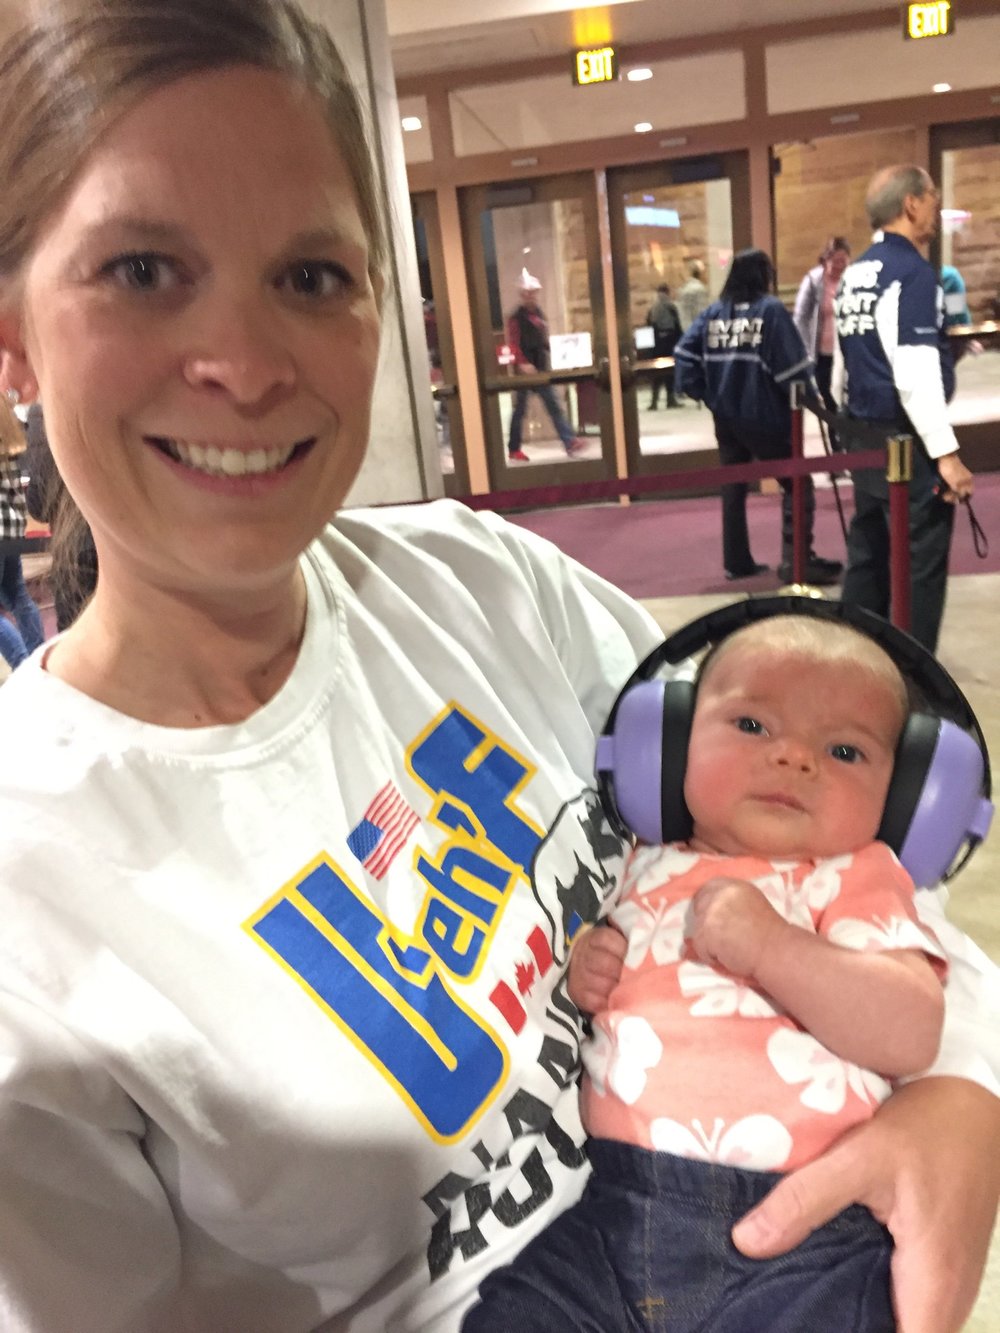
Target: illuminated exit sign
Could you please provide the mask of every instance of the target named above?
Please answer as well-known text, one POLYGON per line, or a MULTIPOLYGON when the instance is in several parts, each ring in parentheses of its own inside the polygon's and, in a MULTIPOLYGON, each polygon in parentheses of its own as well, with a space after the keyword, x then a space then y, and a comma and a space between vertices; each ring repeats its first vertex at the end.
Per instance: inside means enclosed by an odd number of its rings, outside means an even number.
POLYGON ((580 86, 617 81, 619 74, 617 53, 612 46, 577 51, 574 55, 573 64, 573 83, 580 86))
POLYGON ((927 3, 909 3, 904 10, 904 37, 908 39, 919 39, 945 36, 955 32, 954 6, 947 0, 934 0, 927 3))

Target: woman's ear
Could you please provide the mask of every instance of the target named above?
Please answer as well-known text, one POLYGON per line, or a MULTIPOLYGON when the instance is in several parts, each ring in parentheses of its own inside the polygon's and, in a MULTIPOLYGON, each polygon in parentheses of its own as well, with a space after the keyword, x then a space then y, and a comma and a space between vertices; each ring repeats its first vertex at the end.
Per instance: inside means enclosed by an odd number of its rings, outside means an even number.
POLYGON ((18 317, 5 311, 0 311, 0 392, 15 391, 20 402, 31 402, 38 397, 38 383, 30 364, 22 339, 20 321, 18 317))

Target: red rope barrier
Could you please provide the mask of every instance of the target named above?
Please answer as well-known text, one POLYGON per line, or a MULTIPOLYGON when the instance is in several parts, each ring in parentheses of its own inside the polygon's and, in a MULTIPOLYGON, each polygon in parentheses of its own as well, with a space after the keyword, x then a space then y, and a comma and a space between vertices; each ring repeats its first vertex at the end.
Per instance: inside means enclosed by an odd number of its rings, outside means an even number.
MULTIPOLYGON (((903 447, 900 437, 887 439, 885 447, 838 453, 835 465, 829 456, 803 458, 804 436, 802 397, 805 387, 799 382, 790 385, 792 409, 791 458, 677 471, 671 473, 540 486, 459 497, 469 508, 495 510, 540 508, 569 503, 583 503, 613 498, 691 489, 717 489, 721 484, 787 477, 793 478, 793 542, 792 573, 795 583, 803 582, 807 558, 805 534, 805 476, 835 468, 839 474, 862 469, 885 470, 889 483, 891 623, 909 633, 912 624, 909 528, 909 495, 910 461, 908 455, 902 468, 897 450, 903 447)), ((852 425, 857 441, 877 438, 875 429, 856 422, 852 425)), ((807 405, 817 417, 830 423, 834 418, 810 401, 807 405)))
MULTIPOLYGON (((757 481, 769 477, 802 476, 817 472, 830 472, 832 464, 827 456, 811 458, 785 459, 689 470, 621 479, 615 478, 523 488, 457 497, 470 508, 497 510, 516 508, 536 508, 565 503, 581 503, 614 498, 624 494, 635 495, 693 488, 716 488, 723 482, 757 481)), ((837 456, 836 471, 849 471, 859 468, 885 468, 885 450, 874 449, 837 456)))

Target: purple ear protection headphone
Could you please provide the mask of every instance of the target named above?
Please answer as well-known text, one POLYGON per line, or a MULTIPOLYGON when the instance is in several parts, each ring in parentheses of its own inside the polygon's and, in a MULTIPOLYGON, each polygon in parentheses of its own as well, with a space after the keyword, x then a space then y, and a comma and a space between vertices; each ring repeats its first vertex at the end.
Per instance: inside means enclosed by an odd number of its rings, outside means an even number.
POLYGON ((874 640, 921 693, 927 711, 910 712, 896 749, 893 773, 877 838, 891 847, 918 887, 929 887, 956 874, 988 832, 993 810, 988 752, 980 725, 962 691, 931 653, 910 636, 864 608, 807 597, 779 596, 743 600, 705 615, 672 634, 640 663, 616 700, 598 743, 595 770, 601 803, 616 832, 649 843, 682 841, 691 836, 692 822, 682 794, 696 690, 695 681, 654 679, 663 664, 677 664, 749 623, 779 615, 802 615, 845 622, 874 640))

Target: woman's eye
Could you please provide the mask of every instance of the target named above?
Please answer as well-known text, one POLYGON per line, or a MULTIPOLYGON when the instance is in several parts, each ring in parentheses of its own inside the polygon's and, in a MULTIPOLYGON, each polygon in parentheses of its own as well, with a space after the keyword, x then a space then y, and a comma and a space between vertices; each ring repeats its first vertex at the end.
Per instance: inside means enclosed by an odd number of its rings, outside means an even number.
POLYGON ((864 757, 862 751, 854 745, 841 743, 831 746, 830 751, 832 757, 842 762, 849 764, 853 764, 858 762, 864 757))
POLYGON ((122 286, 131 290, 144 292, 161 291, 175 286, 180 279, 175 266, 165 257, 150 253, 136 253, 120 256, 103 267, 102 272, 122 286))
POLYGON ((279 285, 284 286, 295 295, 320 300, 336 297, 348 289, 353 284, 350 275, 340 265, 327 261, 298 261, 287 268, 279 285))
POLYGON ((736 725, 739 730, 747 734, 762 735, 766 735, 766 727, 756 719, 748 716, 741 716, 736 721, 736 725))

